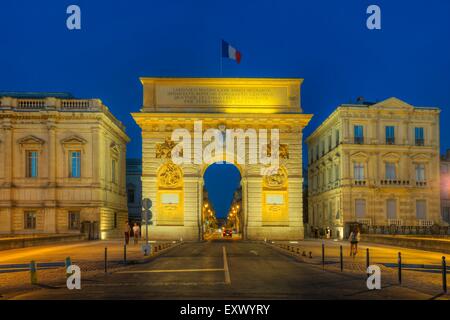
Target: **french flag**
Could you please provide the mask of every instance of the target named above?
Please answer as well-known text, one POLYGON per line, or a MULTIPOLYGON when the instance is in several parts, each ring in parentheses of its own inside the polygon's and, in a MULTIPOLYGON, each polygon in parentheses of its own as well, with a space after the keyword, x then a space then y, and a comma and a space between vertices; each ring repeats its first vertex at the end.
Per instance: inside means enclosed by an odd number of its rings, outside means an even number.
POLYGON ((222 57, 225 58, 236 60, 236 61, 239 65, 242 56, 240 51, 237 50, 228 43, 226 41, 222 40, 222 57))

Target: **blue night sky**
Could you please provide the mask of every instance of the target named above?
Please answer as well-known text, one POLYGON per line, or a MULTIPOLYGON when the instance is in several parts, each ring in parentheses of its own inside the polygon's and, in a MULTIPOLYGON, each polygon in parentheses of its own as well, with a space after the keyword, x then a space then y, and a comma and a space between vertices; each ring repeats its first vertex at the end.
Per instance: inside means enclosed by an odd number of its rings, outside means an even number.
MULTIPOLYGON (((187 1, 115 1, 85 0, 31 1, 16 0, 1 2, 0 36, 0 91, 59 91, 70 92, 81 98, 99 97, 125 125, 132 141, 128 146, 128 157, 141 157, 140 130, 129 114, 140 109, 142 97, 139 76, 246 77, 304 77, 302 100, 304 112, 316 114, 305 132, 306 136, 326 118, 338 104, 353 101, 360 95, 372 102, 394 96, 414 105, 441 107, 441 127, 450 127, 450 0, 409 1, 404 0, 288 1, 199 0, 187 1), (225 39, 242 52, 243 57, 240 66, 233 61, 223 61, 223 73, 220 75, 220 39, 225 39), (80 5, 82 14, 82 30, 70 31, 66 28, 66 8, 71 4, 80 5), (382 30, 371 31, 366 28, 366 8, 372 4, 380 5, 382 12, 382 30)), ((222 178, 208 184, 219 188, 221 194, 231 195, 237 180, 222 178)), ((441 130, 441 152, 450 147, 450 137, 441 130)), ((227 212, 226 206, 216 207, 220 213, 227 212)))

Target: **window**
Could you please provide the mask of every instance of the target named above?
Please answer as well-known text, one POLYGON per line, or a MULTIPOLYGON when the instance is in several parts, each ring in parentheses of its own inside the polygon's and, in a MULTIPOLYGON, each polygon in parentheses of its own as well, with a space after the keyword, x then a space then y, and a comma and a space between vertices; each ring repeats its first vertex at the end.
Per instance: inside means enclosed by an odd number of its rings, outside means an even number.
POLYGON ((426 218, 426 201, 424 200, 416 200, 416 218, 420 220, 425 220, 426 218))
POLYGON ((357 180, 363 180, 365 179, 364 174, 364 164, 362 163, 354 163, 354 179, 357 180))
POLYGON ((443 207, 442 213, 442 217, 443 221, 446 221, 444 222, 450 223, 450 207, 443 207))
POLYGON ((25 211, 24 214, 24 228, 27 229, 36 229, 36 212, 34 211, 25 211))
POLYGON ((338 130, 336 130, 336 139, 335 143, 336 141, 336 146, 338 146, 340 142, 340 131, 338 130))
POLYGON ((355 212, 356 218, 364 218, 366 215, 366 200, 362 199, 356 199, 355 202, 355 212))
POLYGON ((114 183, 116 183, 116 160, 114 159, 112 159, 111 166, 111 181, 114 183))
POLYGON ((385 174, 385 178, 388 180, 395 180, 396 178, 396 167, 395 163, 389 163, 389 162, 385 164, 385 170, 386 170, 385 174))
POLYGON ((387 202, 387 218, 390 219, 396 219, 397 217, 397 203, 396 199, 388 199, 387 202))
POLYGON ((130 188, 127 193, 128 203, 134 203, 135 201, 135 193, 134 189, 130 188))
POLYGON ((70 161, 70 177, 73 178, 80 178, 81 176, 81 152, 79 151, 72 151, 69 153, 70 161))
POLYGON ((415 130, 415 145, 418 146, 424 146, 424 128, 422 127, 416 127, 415 130))
POLYGON ((68 214, 68 226, 69 230, 79 230, 80 228, 80 212, 78 211, 69 211, 68 214))
POLYGON ((27 151, 26 156, 27 154, 26 163, 26 176, 29 177, 34 178, 38 176, 38 152, 36 151, 27 151))
POLYGON ((354 128, 354 143, 357 144, 362 144, 364 143, 364 139, 363 126, 361 125, 355 125, 354 128))
POLYGON ((386 144, 390 145, 395 144, 395 130, 394 126, 386 126, 385 128, 386 144))
POLYGON ((423 164, 417 164, 416 167, 416 181, 423 182, 426 180, 425 173, 425 165, 423 164))
POLYGON ((114 212, 113 223, 113 228, 116 229, 118 224, 117 222, 118 222, 117 212, 114 212))

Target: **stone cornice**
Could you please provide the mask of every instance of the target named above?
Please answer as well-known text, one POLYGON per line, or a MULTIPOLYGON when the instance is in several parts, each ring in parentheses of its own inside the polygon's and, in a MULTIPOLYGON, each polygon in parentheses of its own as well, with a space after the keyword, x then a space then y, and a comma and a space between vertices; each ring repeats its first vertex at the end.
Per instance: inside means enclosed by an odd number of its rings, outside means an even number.
POLYGON ((145 127, 149 125, 160 124, 168 124, 168 122, 175 124, 190 124, 194 121, 202 121, 207 124, 212 123, 219 123, 222 121, 228 124, 243 125, 249 125, 262 124, 266 126, 274 126, 288 124, 294 126, 298 126, 305 127, 311 119, 313 115, 311 114, 261 114, 211 113, 131 113, 138 125, 145 127))

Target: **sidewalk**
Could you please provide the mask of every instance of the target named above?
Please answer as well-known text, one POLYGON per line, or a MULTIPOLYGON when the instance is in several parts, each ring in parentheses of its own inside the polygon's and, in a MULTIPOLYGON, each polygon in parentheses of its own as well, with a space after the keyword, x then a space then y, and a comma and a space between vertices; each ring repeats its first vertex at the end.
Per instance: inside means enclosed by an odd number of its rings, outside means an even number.
MULTIPOLYGON (((124 258, 124 248, 123 241, 119 240, 115 241, 97 241, 50 245, 0 251, 0 267, 7 267, 0 271, 0 299, 5 297, 8 293, 20 291, 27 291, 43 287, 50 287, 64 284, 66 277, 64 266, 59 266, 49 269, 38 269, 38 285, 31 285, 30 280, 30 274, 28 268, 18 272, 8 272, 8 270, 12 270, 22 264, 28 265, 33 259, 37 264, 61 263, 57 265, 62 265, 67 257, 70 257, 72 264, 79 265, 83 277, 87 278, 104 273, 105 259, 105 248, 107 248, 108 272, 114 272, 126 267, 123 262, 124 258)), ((141 250, 142 240, 139 245, 135 245, 131 242, 127 247, 126 257, 128 265, 146 262, 154 256, 146 257, 141 250)), ((180 244, 166 241, 164 242, 151 242, 153 246, 161 247, 159 252, 171 246, 180 244)))
MULTIPOLYGON (((446 254, 385 245, 362 243, 358 244, 358 253, 355 258, 349 257, 350 247, 348 241, 340 241, 313 239, 315 240, 292 241, 275 241, 266 243, 277 249, 294 256, 301 261, 322 268, 322 242, 325 246, 325 263, 324 270, 334 272, 340 272, 340 248, 341 244, 343 248, 344 273, 359 275, 366 273, 366 249, 369 249, 369 264, 380 266, 382 278, 382 286, 398 286, 398 270, 397 266, 398 252, 402 253, 402 287, 408 288, 434 296, 439 296, 442 292, 442 280, 441 267, 442 257, 446 254), (309 252, 312 252, 312 258, 309 258, 309 252), (307 256, 302 256, 304 250, 307 256), (421 268, 424 264, 427 268, 421 268), (430 269, 432 265, 435 269, 430 269)), ((439 298, 449 299, 449 295, 444 295, 439 298)), ((446 273, 450 274, 450 270, 446 273)))

